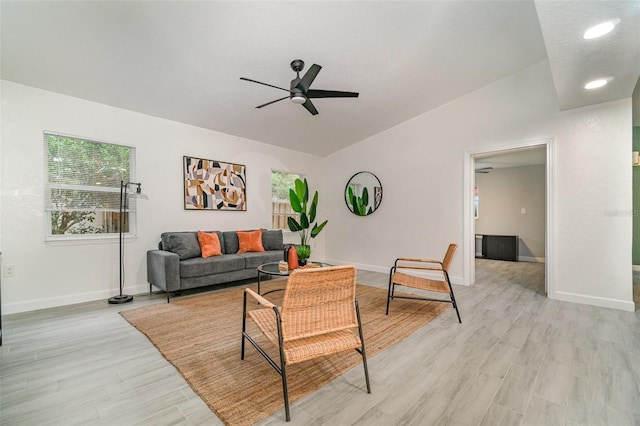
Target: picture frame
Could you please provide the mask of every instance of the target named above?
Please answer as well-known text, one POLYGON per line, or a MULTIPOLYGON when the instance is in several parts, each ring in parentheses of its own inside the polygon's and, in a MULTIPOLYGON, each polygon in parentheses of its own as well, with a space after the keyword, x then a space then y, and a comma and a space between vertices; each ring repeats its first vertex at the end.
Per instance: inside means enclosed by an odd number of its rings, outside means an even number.
POLYGON ((183 168, 184 188, 183 197, 185 210, 201 210, 246 211, 247 207, 246 196, 246 165, 188 156, 183 156, 183 168))

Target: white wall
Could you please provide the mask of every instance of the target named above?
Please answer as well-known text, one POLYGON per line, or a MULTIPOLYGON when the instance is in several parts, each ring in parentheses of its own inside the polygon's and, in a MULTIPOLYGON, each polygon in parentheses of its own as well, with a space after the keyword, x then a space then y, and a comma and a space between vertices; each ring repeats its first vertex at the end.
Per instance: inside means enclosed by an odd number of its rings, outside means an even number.
MULTIPOLYGON (((43 207, 44 157, 42 132, 46 130, 128 145, 136 147, 137 180, 150 199, 138 201, 138 238, 126 244, 126 271, 125 292, 131 294, 148 291, 146 276, 146 251, 157 246, 162 231, 209 229, 232 230, 271 226, 271 170, 303 171, 313 187, 321 184, 321 158, 203 129, 3 81, 1 85, 2 101, 1 179, 2 184, 0 228, 4 265, 16 265, 16 277, 2 279, 2 301, 4 314, 99 299, 105 299, 118 293, 118 247, 117 242, 69 245, 44 243, 45 224, 43 207), (247 212, 187 211, 183 209, 182 155, 239 163, 247 166, 247 212)), ((324 255, 324 237, 321 233, 314 241, 314 258, 322 259, 324 255)), ((325 207, 320 203, 319 214, 323 216, 325 207)), ((298 242, 295 234, 288 240, 298 242)))
POLYGON ((554 266, 552 298, 629 310, 633 310, 631 264, 631 217, 623 215, 612 217, 610 211, 629 211, 631 204, 631 98, 564 112, 559 112, 548 63, 544 61, 506 78, 327 157, 332 172, 325 176, 325 187, 332 206, 329 218, 331 226, 327 228, 327 256, 329 261, 353 263, 368 269, 387 272, 397 256, 443 257, 448 243, 455 242, 462 246, 452 266, 453 282, 463 282, 463 256, 474 251, 463 242, 464 209, 464 163, 466 151, 494 151, 518 143, 551 139, 554 151, 554 216, 556 233, 551 261, 554 266), (369 170, 381 178, 384 194, 380 208, 372 216, 358 217, 351 214, 344 204, 342 192, 347 179, 358 170, 369 170), (332 193, 328 188, 343 188, 332 193))
POLYGON ((555 129, 556 145, 556 191, 555 195, 556 235, 556 253, 557 279, 556 298, 563 300, 583 302, 634 310, 632 291, 631 253, 632 241, 632 172, 631 163, 632 131, 631 98, 562 113, 555 129))
POLYGON ((315 240, 314 257, 337 263, 352 263, 366 269, 387 272, 397 256, 441 257, 450 241, 462 245, 451 269, 454 282, 464 283, 463 259, 474 250, 463 242, 465 152, 495 151, 515 143, 552 139, 555 233, 550 261, 554 265, 550 298, 633 310, 631 264, 631 216, 623 214, 631 209, 631 98, 559 113, 548 63, 542 62, 325 158, 319 158, 223 134, 2 81, 1 200, 1 229, 4 264, 16 264, 16 278, 2 280, 3 314, 88 300, 105 299, 117 292, 117 244, 53 245, 44 243, 42 130, 47 130, 131 145, 137 147, 137 178, 150 198, 139 202, 138 239, 126 245, 126 292, 146 291, 145 251, 156 245, 161 231, 176 230, 251 228, 270 225, 270 169, 304 172, 313 186, 321 191, 320 217, 330 219, 327 228, 315 240), (240 163, 247 165, 248 212, 184 212, 182 201, 182 155, 189 155, 240 163), (347 211, 343 193, 348 178, 361 169, 378 175, 385 190, 380 208, 372 216, 358 217, 347 211))
POLYGON ((545 225, 546 207, 545 203, 546 187, 545 177, 546 169, 545 165, 532 165, 528 166, 497 168, 485 174, 479 173, 475 174, 475 185, 479 191, 479 217, 475 222, 475 233, 490 235, 517 235, 519 239, 519 260, 544 262, 545 254, 545 225), (520 212, 523 207, 526 213, 520 212))

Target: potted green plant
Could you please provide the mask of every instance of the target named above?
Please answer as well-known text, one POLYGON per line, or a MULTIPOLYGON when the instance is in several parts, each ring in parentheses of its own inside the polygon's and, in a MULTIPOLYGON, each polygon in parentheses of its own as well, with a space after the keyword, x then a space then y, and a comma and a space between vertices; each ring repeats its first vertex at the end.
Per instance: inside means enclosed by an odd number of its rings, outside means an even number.
POLYGON ((301 265, 305 264, 311 253, 311 249, 309 245, 310 239, 315 237, 320 233, 327 223, 327 220, 319 224, 315 221, 318 202, 318 194, 317 190, 309 204, 309 192, 308 183, 306 179, 296 179, 294 188, 290 189, 289 193, 292 210, 300 215, 299 223, 295 218, 289 217, 288 222, 289 229, 293 232, 298 232, 300 239, 300 245, 296 249, 301 265))

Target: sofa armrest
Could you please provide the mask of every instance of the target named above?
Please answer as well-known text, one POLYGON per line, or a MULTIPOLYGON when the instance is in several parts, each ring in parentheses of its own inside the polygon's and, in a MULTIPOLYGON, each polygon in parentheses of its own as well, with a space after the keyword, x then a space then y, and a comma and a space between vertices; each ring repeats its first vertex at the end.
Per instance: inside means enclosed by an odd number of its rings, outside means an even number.
POLYGON ((162 250, 149 250, 147 253, 147 279, 150 284, 168 293, 180 290, 180 259, 178 255, 174 253, 162 250))

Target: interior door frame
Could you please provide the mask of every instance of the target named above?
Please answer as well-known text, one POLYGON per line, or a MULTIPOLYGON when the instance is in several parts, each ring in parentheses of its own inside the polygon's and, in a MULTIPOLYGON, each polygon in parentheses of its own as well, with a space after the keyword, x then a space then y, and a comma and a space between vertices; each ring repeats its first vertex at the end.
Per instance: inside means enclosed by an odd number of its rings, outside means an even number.
POLYGON ((555 277, 554 273, 555 257, 555 240, 554 235, 555 221, 554 214, 555 162, 555 144, 552 138, 540 140, 519 142, 506 145, 482 147, 466 150, 464 156, 464 240, 466 249, 463 254, 464 260, 464 285, 475 285, 475 222, 473 210, 473 199, 475 183, 475 156, 482 154, 497 154, 515 149, 545 146, 546 150, 546 170, 545 175, 546 179, 545 198, 546 204, 545 219, 546 223, 545 230, 545 290, 549 298, 555 299, 555 277))

